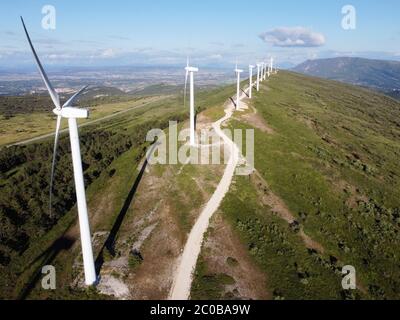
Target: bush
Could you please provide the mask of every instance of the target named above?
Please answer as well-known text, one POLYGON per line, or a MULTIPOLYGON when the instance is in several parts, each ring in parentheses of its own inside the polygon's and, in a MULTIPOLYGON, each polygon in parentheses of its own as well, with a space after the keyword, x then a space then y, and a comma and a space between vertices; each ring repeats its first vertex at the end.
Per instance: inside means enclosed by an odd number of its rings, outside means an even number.
POLYGON ((226 263, 230 266, 232 267, 236 267, 240 264, 238 262, 235 258, 229 257, 226 259, 226 263))
POLYGON ((134 270, 135 269, 139 266, 140 266, 143 261, 143 258, 139 251, 135 250, 129 255, 128 262, 128 264, 130 268, 134 270))

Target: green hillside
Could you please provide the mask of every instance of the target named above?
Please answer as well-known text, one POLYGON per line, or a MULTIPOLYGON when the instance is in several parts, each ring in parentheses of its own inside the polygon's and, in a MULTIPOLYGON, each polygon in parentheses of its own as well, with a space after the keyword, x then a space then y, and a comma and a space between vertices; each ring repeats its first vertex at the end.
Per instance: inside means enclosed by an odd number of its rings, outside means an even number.
MULTIPOLYGON (((211 246, 218 235, 217 228, 222 223, 228 223, 247 251, 248 255, 266 278, 265 292, 273 299, 400 299, 400 169, 398 165, 400 150, 400 103, 386 96, 352 86, 286 72, 282 72, 261 86, 261 90, 250 103, 257 111, 258 121, 251 123, 242 116, 230 124, 232 128, 255 128, 255 161, 256 173, 249 177, 237 177, 219 212, 213 220, 211 230, 199 260, 191 298, 241 298, 240 277, 234 277, 238 265, 229 264, 230 256, 221 257, 228 262, 224 267, 216 266, 213 256, 222 253, 211 246), (358 289, 352 292, 341 290, 341 267, 350 264, 356 268, 358 289), (225 275, 233 279, 228 285, 221 280, 221 269, 225 275), (260 127, 261 120, 270 128, 268 133, 260 127), (232 289, 232 283, 236 282, 239 289, 232 289), (294 221, 288 222, 291 214, 294 221), (213 285, 208 285, 211 278, 213 285)), ((246 255, 240 254, 245 261, 246 255)))
MULTIPOLYGON (((191 293, 192 299, 400 299, 400 171, 396 162, 400 151, 400 103, 389 97, 351 85, 281 71, 262 84, 252 101, 245 99, 250 108, 247 112, 236 113, 228 125, 232 128, 255 128, 255 171, 251 176, 236 177, 219 210, 212 219, 197 266, 191 293), (341 286, 343 265, 355 266, 357 274, 357 291, 344 291, 341 286)), ((180 95, 166 97, 117 117, 81 129, 81 143, 92 232, 97 235, 94 246, 96 255, 104 264, 102 274, 123 282, 132 289, 131 294, 134 299, 165 299, 169 291, 174 268, 186 241, 187 235, 201 209, 214 191, 223 173, 223 166, 163 165, 150 166, 147 173, 137 170, 147 146, 143 138, 150 128, 165 128, 170 120, 178 120, 181 127, 189 115, 180 95), (139 255, 132 255, 131 248, 139 241, 141 245, 139 255), (101 249, 103 241, 110 238, 113 244, 101 249), (127 264, 118 267, 122 260, 127 264)), ((106 298, 94 290, 84 291, 74 286, 73 281, 79 278, 74 267, 80 258, 79 233, 76 229, 76 209, 67 135, 61 138, 56 176, 53 215, 48 214, 48 189, 52 139, 25 146, 17 146, 0 149, 0 271, 3 275, 0 281, 0 298, 106 298), (53 292, 40 290, 40 266, 53 263, 57 269, 57 290, 53 292)), ((195 96, 199 123, 206 126, 222 116, 225 102, 235 93, 234 85, 200 92, 195 96)))

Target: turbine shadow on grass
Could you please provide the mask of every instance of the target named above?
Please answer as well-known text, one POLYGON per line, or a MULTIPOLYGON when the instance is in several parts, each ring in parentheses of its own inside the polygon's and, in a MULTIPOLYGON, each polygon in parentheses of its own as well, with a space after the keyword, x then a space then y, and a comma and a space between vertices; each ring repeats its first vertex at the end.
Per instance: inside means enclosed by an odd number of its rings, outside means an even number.
POLYGON ((248 97, 249 97, 249 95, 248 92, 247 94, 245 90, 241 89, 242 92, 248 97))
MULTIPOLYGON (((104 250, 108 250, 109 253, 113 256, 115 256, 115 243, 116 237, 118 233, 129 208, 136 193, 138 187, 141 181, 148 164, 147 156, 145 156, 144 162, 137 177, 136 178, 134 183, 128 194, 120 211, 108 236, 106 240, 99 253, 95 262, 96 270, 96 274, 99 275, 101 269, 104 263, 104 250)), ((151 155, 157 143, 156 141, 150 149, 149 155, 151 155)))
POLYGON ((237 106, 235 100, 231 97, 229 97, 229 98, 235 107, 236 109, 237 106))
POLYGON ((32 275, 29 280, 27 284, 19 295, 18 299, 22 300, 26 299, 35 287, 37 283, 40 279, 42 275, 41 271, 43 266, 51 264, 55 257, 62 251, 66 251, 70 249, 74 243, 76 239, 69 237, 65 236, 61 236, 61 237, 54 241, 52 245, 49 247, 30 264, 28 268, 35 264, 39 260, 43 259, 41 265, 32 275))

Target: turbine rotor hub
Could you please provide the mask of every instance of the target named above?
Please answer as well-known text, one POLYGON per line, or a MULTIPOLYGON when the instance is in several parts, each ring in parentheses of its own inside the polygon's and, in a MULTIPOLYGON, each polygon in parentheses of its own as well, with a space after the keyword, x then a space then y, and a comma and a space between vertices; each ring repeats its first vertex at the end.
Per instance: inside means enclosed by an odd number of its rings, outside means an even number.
POLYGON ((53 109, 53 113, 64 118, 78 118, 85 119, 89 117, 89 113, 88 109, 79 108, 73 107, 65 107, 61 109, 54 108, 56 109, 53 109))

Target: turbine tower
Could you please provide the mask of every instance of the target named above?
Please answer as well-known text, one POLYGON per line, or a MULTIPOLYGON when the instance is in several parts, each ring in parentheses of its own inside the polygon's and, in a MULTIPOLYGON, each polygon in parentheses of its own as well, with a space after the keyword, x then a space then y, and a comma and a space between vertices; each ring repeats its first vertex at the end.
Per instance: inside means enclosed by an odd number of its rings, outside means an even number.
POLYGON ((235 71, 237 78, 237 88, 236 105, 236 110, 238 110, 240 106, 240 74, 244 71, 240 69, 239 70, 236 63, 235 71))
POLYGON ((263 71, 263 80, 265 80, 265 76, 266 72, 265 71, 266 69, 264 68, 268 65, 264 62, 263 63, 263 68, 264 66, 263 71))
POLYGON ((258 93, 259 90, 260 76, 260 72, 261 64, 259 63, 255 66, 257 66, 257 76, 256 89, 258 93))
POLYGON ((88 216, 84 182, 77 124, 77 118, 88 118, 88 110, 71 106, 77 98, 86 88, 86 86, 76 93, 66 102, 61 107, 59 96, 51 84, 43 68, 34 48, 22 17, 20 18, 28 41, 39 71, 55 107, 53 111, 57 116, 52 166, 51 170, 50 189, 50 209, 51 207, 51 198, 55 165, 57 148, 61 122, 62 118, 68 118, 72 158, 75 184, 77 201, 82 251, 85 277, 85 284, 89 286, 96 283, 96 275, 92 249, 90 228, 88 216))
POLYGON ((272 73, 273 74, 274 73, 273 70, 273 57, 270 58, 271 74, 272 73))
POLYGON ((250 100, 252 97, 252 93, 253 81, 252 81, 254 65, 249 65, 249 96, 250 100))
POLYGON ((185 79, 184 96, 184 105, 186 105, 186 96, 187 84, 188 76, 190 76, 190 144, 191 146, 195 146, 195 119, 194 98, 194 72, 198 72, 199 70, 198 68, 192 67, 189 66, 189 59, 187 59, 187 64, 185 69, 186 71, 185 79))
POLYGON ((267 73, 268 65, 265 61, 264 66, 264 80, 268 79, 267 78, 267 73))
POLYGON ((264 79, 264 62, 261 62, 261 68, 260 81, 262 82, 264 79))
POLYGON ((265 62, 262 62, 262 76, 261 77, 263 82, 265 79, 265 62))

